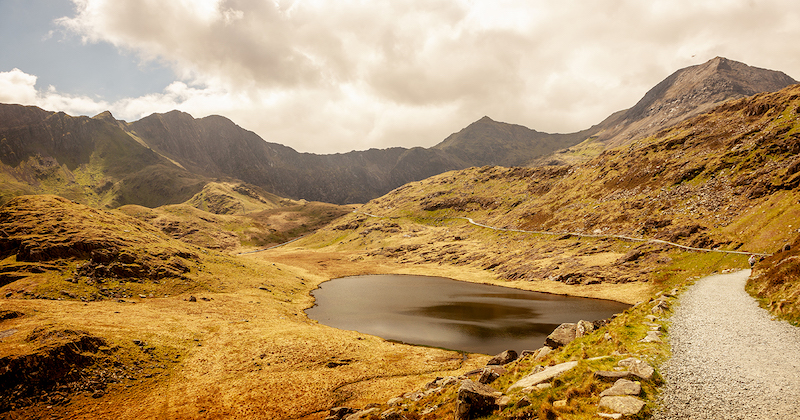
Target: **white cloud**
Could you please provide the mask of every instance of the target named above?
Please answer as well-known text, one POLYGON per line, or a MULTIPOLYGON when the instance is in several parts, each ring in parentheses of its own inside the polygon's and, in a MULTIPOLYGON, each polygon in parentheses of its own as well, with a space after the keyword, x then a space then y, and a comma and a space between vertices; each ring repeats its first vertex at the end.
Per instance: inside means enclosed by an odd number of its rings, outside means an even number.
POLYGON ((0 72, 0 102, 7 103, 17 103, 25 105, 35 105, 37 98, 37 93, 35 88, 36 76, 27 74, 16 68, 7 72, 0 72))
POLYGON ((59 93, 54 86, 50 86, 44 91, 37 90, 36 85, 37 77, 15 68, 8 72, 0 72, 0 103, 12 103, 37 106, 47 110, 55 110, 67 112, 73 114, 93 115, 108 109, 109 105, 101 100, 97 100, 84 96, 67 95, 59 93))
MULTIPOLYGON (((800 7, 791 0, 748 1, 632 0, 560 1, 500 0, 266 1, 256 0, 75 0, 77 15, 60 19, 59 23, 88 42, 108 42, 143 59, 170 63, 179 79, 162 92, 106 104, 118 118, 132 119, 177 108, 199 117, 220 113, 269 140, 307 151, 330 152, 373 147, 432 145, 484 115, 543 131, 566 132, 587 128, 615 111, 631 106, 651 87, 677 69, 721 55, 756 66, 783 70, 797 78, 800 74, 800 7)), ((13 83, 16 97, 78 109, 93 109, 103 101, 32 90, 34 83, 24 77, 13 83)))

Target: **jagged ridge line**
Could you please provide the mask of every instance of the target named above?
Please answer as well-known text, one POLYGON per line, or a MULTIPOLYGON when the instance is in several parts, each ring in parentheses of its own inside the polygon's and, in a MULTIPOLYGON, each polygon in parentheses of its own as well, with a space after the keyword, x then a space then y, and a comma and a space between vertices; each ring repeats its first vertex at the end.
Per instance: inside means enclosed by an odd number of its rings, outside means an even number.
MULTIPOLYGON (((538 234, 555 236, 558 235, 567 235, 580 237, 597 238, 613 238, 626 240, 636 242, 647 242, 664 244, 691 251, 708 252, 714 252, 744 255, 770 256, 773 254, 726 250, 702 248, 692 247, 658 239, 638 238, 624 235, 602 234, 589 234, 569 232, 551 232, 504 228, 495 227, 479 223, 468 217, 452 217, 434 218, 417 216, 424 219, 442 220, 449 219, 461 219, 466 220, 471 224, 481 227, 499 231, 503 231, 538 234)), ((352 213, 361 213, 369 217, 380 218, 398 219, 404 216, 379 216, 356 210, 352 213)))

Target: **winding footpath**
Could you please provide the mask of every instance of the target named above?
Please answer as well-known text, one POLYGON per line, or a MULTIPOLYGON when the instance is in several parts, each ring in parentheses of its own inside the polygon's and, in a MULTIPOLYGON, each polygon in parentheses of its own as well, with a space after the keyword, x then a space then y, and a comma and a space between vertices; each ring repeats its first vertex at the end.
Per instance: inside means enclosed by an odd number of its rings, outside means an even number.
MULTIPOLYGON (((645 242, 662 244, 690 251, 723 253, 745 255, 770 256, 773 254, 740 251, 702 248, 692 247, 658 239, 653 239, 612 234, 592 234, 576 232, 559 232, 528 230, 509 228, 503 228, 486 225, 475 221, 471 218, 460 216, 453 217, 433 218, 427 218, 431 220, 455 220, 459 219, 468 221, 472 225, 497 231, 525 233, 544 235, 559 236, 569 235, 570 236, 592 238, 611 238, 635 242, 645 242)), ((372 218, 393 219, 399 219, 403 216, 381 216, 372 214, 357 210, 353 210, 354 213, 362 214, 372 218)), ((424 216, 419 218, 426 219, 424 216)))
POLYGON ((730 274, 716 275, 700 279, 682 295, 671 319, 669 335, 673 356, 663 367, 662 374, 667 382, 662 395, 662 412, 655 414, 654 419, 800 419, 800 329, 782 321, 773 320, 768 312, 760 308, 755 300, 743 289, 751 270, 745 270, 730 274))

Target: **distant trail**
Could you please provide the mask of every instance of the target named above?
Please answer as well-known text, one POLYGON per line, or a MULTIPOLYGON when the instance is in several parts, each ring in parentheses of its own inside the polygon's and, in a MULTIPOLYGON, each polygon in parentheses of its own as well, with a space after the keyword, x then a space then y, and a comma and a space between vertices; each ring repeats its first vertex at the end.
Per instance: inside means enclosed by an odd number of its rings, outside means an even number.
MULTIPOLYGON (((772 256, 772 254, 749 252, 712 249, 692 247, 679 244, 672 242, 656 239, 640 238, 622 235, 604 234, 590 234, 570 232, 559 232, 537 231, 494 227, 476 222, 471 218, 457 216, 459 217, 431 218, 427 219, 438 220, 457 219, 466 220, 473 225, 493 230, 523 233, 527 233, 557 236, 569 235, 571 236, 595 238, 613 238, 637 242, 646 242, 663 244, 691 251, 706 252, 713 252, 744 255, 772 256)), ((356 210, 352 213, 360 213, 373 218, 381 218, 398 219, 402 216, 379 216, 356 210)))
POLYGON ((751 270, 745 270, 734 273, 706 277, 699 280, 679 297, 679 304, 670 320, 669 339, 673 356, 663 367, 662 374, 667 382, 662 394, 662 411, 655 414, 656 420, 695 419, 744 419, 751 420, 796 419, 800 417, 800 335, 800 329, 784 321, 775 321, 743 288, 751 270))

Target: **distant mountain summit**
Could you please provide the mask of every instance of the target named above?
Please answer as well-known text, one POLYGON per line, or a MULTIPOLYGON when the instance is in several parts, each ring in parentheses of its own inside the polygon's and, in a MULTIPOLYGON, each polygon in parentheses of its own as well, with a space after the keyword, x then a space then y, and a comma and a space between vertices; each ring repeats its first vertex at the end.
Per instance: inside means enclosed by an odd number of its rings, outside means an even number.
POLYGON ((717 57, 703 64, 688 67, 678 70, 647 92, 644 97, 631 108, 613 114, 600 123, 586 131, 592 134, 583 143, 556 155, 562 161, 586 160, 606 149, 628 144, 634 140, 655 134, 663 129, 705 112, 724 102, 764 92, 774 92, 799 82, 782 72, 754 67, 722 57, 717 57))
POLYGON ((523 166, 532 160, 549 154, 556 150, 576 144, 586 138, 589 132, 585 131, 569 134, 551 134, 536 131, 520 125, 510 124, 495 121, 485 116, 460 131, 449 136, 445 140, 433 147, 456 157, 472 166, 496 165, 503 166, 523 166))

